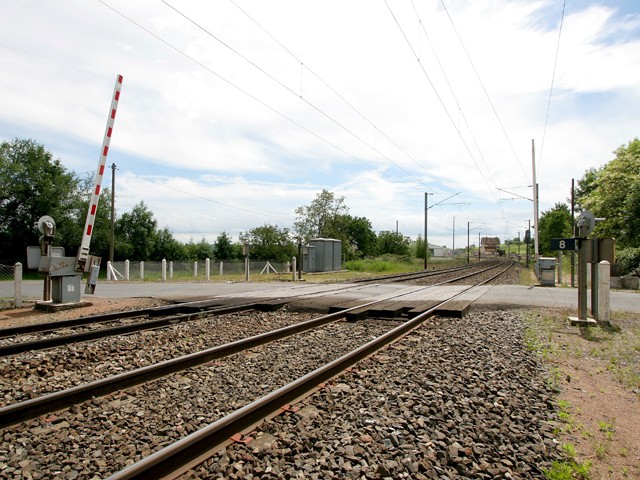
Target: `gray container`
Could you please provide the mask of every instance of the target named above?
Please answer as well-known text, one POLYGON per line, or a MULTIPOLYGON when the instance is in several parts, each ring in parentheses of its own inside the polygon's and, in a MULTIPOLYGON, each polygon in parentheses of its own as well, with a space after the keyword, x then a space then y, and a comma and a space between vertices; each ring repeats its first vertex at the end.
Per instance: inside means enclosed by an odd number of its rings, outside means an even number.
POLYGON ((311 245, 307 245, 302 248, 302 268, 304 272, 317 272, 316 259, 316 247, 311 245))
POLYGON ((556 257, 540 257, 538 261, 540 276, 540 284, 543 286, 555 286, 555 281, 556 257))
POLYGON ((309 241, 309 247, 315 247, 315 270, 308 270, 318 272, 335 271, 341 269, 341 241, 335 239, 317 238, 309 241))

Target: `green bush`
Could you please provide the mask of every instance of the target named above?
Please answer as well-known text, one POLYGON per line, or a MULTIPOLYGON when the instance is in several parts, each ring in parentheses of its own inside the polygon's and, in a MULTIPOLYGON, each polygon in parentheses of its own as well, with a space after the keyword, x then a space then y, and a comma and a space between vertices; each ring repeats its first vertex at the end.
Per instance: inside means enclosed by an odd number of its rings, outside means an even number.
POLYGON ((627 248, 618 252, 617 259, 621 269, 623 275, 640 275, 640 248, 627 248))

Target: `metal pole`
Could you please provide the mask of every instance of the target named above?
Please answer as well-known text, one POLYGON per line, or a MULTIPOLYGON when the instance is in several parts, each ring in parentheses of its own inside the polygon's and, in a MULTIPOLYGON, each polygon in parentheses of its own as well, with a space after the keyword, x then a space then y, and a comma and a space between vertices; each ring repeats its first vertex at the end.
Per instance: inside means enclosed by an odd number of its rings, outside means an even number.
POLYGON ((116 166, 113 162, 111 166, 112 174, 112 180, 111 203, 111 214, 110 237, 110 244, 109 259, 112 265, 114 261, 114 233, 115 211, 115 176, 116 166))
POLYGON ((467 231, 467 264, 471 263, 470 262, 470 239, 469 235, 470 229, 470 222, 467 222, 468 226, 467 231))
POLYGON ((531 237, 530 232, 531 226, 531 222, 529 219, 528 223, 529 233, 529 242, 526 242, 526 268, 529 268, 530 254, 530 239, 531 237))
POLYGON ((452 257, 455 257, 455 215, 453 218, 452 238, 452 257))
POLYGON ((518 261, 520 261, 520 253, 521 239, 520 232, 518 232, 518 261))
POLYGON ((424 236, 425 247, 424 252, 424 268, 426 271, 428 264, 428 259, 427 261, 428 253, 428 242, 427 238, 428 220, 428 194, 429 193, 425 192, 425 213, 424 236))
POLYGON ((534 222, 534 247, 536 277, 538 275, 539 246, 538 227, 538 186, 536 178, 535 157, 535 143, 533 138, 532 141, 532 169, 533 191, 534 222))
POLYGON ((480 242, 481 233, 479 231, 478 234, 478 262, 480 262, 481 253, 480 242))
POLYGON ((586 238, 578 238, 579 246, 579 254, 578 259, 579 263, 578 274, 578 300, 579 320, 587 320, 587 261, 586 263, 588 245, 589 243, 586 238))
MULTIPOLYGON (((572 232, 572 237, 576 237, 575 230, 575 181, 576 180, 572 179, 571 188, 571 210, 572 232)), ((575 287, 575 249, 571 253, 571 288, 575 287)))

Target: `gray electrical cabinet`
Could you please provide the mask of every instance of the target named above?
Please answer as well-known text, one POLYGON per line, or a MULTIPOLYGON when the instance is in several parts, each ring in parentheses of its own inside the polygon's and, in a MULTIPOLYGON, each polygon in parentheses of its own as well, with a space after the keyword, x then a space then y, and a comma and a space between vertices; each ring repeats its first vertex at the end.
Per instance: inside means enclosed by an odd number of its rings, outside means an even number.
POLYGON ((540 276, 540 284, 543 286, 555 286, 555 280, 556 258, 552 257, 540 257, 538 261, 540 276))
MULTIPOLYGON (((341 270, 341 260, 342 254, 341 249, 342 241, 334 239, 317 238, 309 241, 309 251, 314 248, 315 252, 315 269, 311 270, 304 270, 311 272, 321 272, 341 270)), ((310 262, 308 262, 311 268, 310 262)))
POLYGON ((306 246, 302 247, 302 267, 303 271, 308 272, 316 272, 316 247, 311 245, 306 246))

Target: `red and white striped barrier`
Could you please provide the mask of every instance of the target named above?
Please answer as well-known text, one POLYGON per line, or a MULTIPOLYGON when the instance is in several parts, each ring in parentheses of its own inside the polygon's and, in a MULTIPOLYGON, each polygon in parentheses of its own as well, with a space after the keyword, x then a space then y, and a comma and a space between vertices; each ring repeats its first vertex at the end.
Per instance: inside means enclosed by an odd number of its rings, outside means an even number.
POLYGON ((94 187, 88 209, 82 241, 78 252, 76 266, 76 271, 84 271, 89 253, 89 248, 99 199, 99 195, 103 179, 104 172, 117 109, 123 77, 122 75, 117 75, 115 86, 103 142, 99 159, 98 167, 95 178, 94 187))

